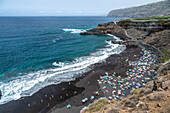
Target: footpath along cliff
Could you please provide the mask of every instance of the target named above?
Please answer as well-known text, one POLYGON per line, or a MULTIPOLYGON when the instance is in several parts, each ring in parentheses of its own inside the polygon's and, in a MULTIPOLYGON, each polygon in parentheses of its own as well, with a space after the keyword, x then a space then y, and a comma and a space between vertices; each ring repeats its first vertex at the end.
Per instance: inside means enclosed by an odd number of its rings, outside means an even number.
POLYGON ((144 113, 148 112, 159 113, 170 113, 170 59, 170 19, 165 19, 143 20, 136 20, 126 19, 124 20, 117 20, 117 21, 100 24, 95 28, 87 31, 88 32, 81 33, 81 35, 102 35, 111 34, 116 36, 123 40, 124 41, 115 42, 117 41, 111 41, 114 43, 124 44, 127 45, 134 42, 135 43, 142 43, 146 45, 151 46, 160 51, 160 60, 159 58, 160 63, 155 67, 155 70, 157 70, 157 73, 153 80, 149 82, 142 88, 136 89, 131 91, 130 95, 118 101, 112 100, 110 102, 106 99, 100 100, 90 105, 89 106, 88 108, 83 110, 83 113, 92 113, 93 109, 101 105, 105 105, 98 110, 93 113, 134 113, 132 112, 139 113, 137 112, 144 113))
POLYGON ((141 42, 145 43, 150 44, 162 50, 166 48, 170 48, 170 26, 170 18, 168 19, 162 19, 144 20, 130 20, 132 19, 119 20, 111 22, 99 24, 96 28, 88 30, 86 30, 88 31, 80 34, 82 35, 102 35, 111 34, 116 36, 123 40, 130 41, 141 42))

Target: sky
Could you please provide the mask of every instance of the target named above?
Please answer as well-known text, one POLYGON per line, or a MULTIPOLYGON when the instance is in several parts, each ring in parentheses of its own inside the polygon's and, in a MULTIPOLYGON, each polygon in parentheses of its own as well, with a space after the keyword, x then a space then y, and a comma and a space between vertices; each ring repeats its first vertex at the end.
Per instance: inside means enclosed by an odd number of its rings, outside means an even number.
POLYGON ((163 0, 0 0, 0 16, 104 16, 108 14, 111 10, 116 9, 125 8, 134 6, 138 6, 146 4, 156 2, 161 1, 163 0))

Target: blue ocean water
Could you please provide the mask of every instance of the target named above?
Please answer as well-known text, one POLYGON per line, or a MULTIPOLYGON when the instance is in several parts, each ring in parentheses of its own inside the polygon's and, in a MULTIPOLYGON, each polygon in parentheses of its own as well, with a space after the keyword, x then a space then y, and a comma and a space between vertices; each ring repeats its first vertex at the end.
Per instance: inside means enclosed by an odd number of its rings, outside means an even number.
POLYGON ((9 101, 18 99, 23 96, 27 96, 32 94, 44 87, 51 84, 57 84, 63 81, 67 81, 75 79, 75 75, 76 75, 89 70, 89 65, 102 61, 110 55, 121 51, 125 48, 119 45, 114 45, 105 41, 114 38, 109 36, 85 35, 87 36, 80 35, 74 31, 74 29, 81 30, 85 30, 90 29, 96 27, 100 23, 117 20, 121 18, 95 17, 0 17, 0 89, 3 94, 0 104, 2 104, 9 101), (74 32, 69 32, 63 29, 70 29, 74 32))

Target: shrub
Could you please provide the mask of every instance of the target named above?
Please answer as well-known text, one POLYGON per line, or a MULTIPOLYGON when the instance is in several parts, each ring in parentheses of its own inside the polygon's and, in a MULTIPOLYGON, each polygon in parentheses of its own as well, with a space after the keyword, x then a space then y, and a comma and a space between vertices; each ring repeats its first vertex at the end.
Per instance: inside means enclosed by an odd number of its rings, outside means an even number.
POLYGON ((160 67, 160 65, 156 65, 154 68, 155 71, 158 71, 160 67))
POLYGON ((162 55, 161 53, 159 61, 164 62, 162 63, 169 61, 170 59, 170 51, 168 49, 164 49, 162 52, 162 55))
POLYGON ((145 89, 144 88, 140 88, 142 89, 138 92, 141 94, 144 93, 145 89))
POLYGON ((120 22, 116 23, 120 26, 126 27, 131 23, 131 19, 123 19, 121 20, 118 21, 120 22))
POLYGON ((138 89, 133 90, 132 89, 131 94, 138 94, 138 93, 141 89, 140 88, 138 89))
POLYGON ((158 25, 161 25, 159 26, 164 27, 165 21, 160 19, 158 21, 158 25))
POLYGON ((116 103, 116 100, 112 99, 111 102, 112 103, 116 103))
POLYGON ((126 99, 125 98, 121 100, 121 102, 122 104, 126 102, 126 99))
POLYGON ((103 106, 109 103, 107 99, 101 99, 95 103, 90 105, 87 110, 86 108, 82 113, 87 113, 96 112, 100 110, 103 106))

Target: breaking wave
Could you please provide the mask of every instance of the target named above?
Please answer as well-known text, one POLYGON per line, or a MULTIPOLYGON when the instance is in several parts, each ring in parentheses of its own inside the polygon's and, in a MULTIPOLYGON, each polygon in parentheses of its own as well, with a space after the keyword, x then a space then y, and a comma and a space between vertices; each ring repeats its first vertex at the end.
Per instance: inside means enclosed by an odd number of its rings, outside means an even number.
POLYGON ((80 29, 63 29, 64 31, 74 33, 72 34, 79 33, 86 32, 86 30, 80 29))
POLYGON ((111 36, 112 37, 117 41, 122 41, 122 40, 115 36, 111 34, 107 34, 107 36, 111 36))
POLYGON ((123 51, 124 51, 126 47, 122 45, 114 44, 111 43, 111 41, 106 41, 106 42, 108 45, 104 48, 90 54, 90 55, 77 58, 73 61, 69 63, 61 62, 54 62, 53 65, 57 67, 49 69, 48 69, 26 74, 17 78, 14 80, 3 83, 0 83, 0 89, 2 92, 2 96, 0 100, 0 104, 3 104, 13 100, 16 100, 22 97, 26 96, 30 96, 44 87, 53 84, 58 84, 62 82, 65 82, 73 80, 78 76, 76 75, 81 75, 81 74, 90 70, 90 65, 103 61, 111 55, 114 54, 118 54, 123 51))

